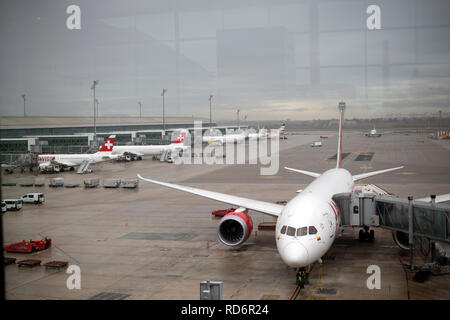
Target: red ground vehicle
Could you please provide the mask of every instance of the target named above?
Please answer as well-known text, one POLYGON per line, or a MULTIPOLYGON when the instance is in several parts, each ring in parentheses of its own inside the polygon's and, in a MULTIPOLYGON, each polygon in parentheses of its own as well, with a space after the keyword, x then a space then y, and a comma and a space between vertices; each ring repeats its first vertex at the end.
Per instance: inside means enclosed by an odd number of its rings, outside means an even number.
POLYGON ((44 250, 49 248, 51 245, 52 240, 46 238, 44 239, 25 241, 15 243, 4 246, 4 250, 7 252, 26 253, 30 253, 44 250))

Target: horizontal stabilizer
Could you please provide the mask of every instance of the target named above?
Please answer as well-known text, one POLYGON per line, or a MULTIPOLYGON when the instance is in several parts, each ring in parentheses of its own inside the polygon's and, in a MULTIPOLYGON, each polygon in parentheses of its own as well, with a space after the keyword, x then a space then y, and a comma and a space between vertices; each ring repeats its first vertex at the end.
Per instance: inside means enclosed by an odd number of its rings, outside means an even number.
POLYGON ((356 181, 367 178, 373 176, 389 172, 397 170, 404 168, 404 166, 400 166, 402 167, 399 167, 387 169, 376 171, 366 173, 355 175, 353 175, 353 180, 356 181))
POLYGON ((286 170, 288 170, 299 173, 310 176, 316 178, 320 176, 321 174, 308 171, 307 171, 296 169, 285 167, 286 170))
POLYGON ((167 187, 183 191, 194 194, 211 199, 245 208, 267 214, 273 216, 279 216, 284 207, 285 206, 272 203, 240 197, 196 188, 185 186, 162 182, 145 178, 144 178, 138 174, 137 176, 142 180, 161 185, 167 187))
MULTIPOLYGON (((450 194, 445 194, 441 195, 437 195, 435 199, 435 202, 438 203, 448 201, 450 201, 450 194)), ((427 197, 425 198, 415 199, 418 201, 431 202, 431 197, 427 197)))

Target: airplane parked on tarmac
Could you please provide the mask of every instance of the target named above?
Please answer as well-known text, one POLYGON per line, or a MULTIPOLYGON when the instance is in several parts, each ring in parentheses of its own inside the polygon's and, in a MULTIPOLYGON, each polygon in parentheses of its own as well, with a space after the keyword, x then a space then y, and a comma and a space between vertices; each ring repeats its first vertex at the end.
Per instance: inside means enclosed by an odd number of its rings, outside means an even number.
POLYGON ((382 134, 381 133, 377 133, 377 131, 375 127, 370 131, 371 132, 365 134, 365 136, 370 137, 381 137, 382 134))
MULTIPOLYGON (((194 194, 229 204, 236 205, 238 209, 225 215, 221 220, 218 227, 218 234, 220 241, 229 246, 238 246, 245 242, 251 234, 253 225, 251 218, 248 214, 248 210, 252 210, 278 218, 277 219, 275 234, 277 249, 283 261, 290 267, 299 268, 299 272, 316 261, 321 261, 321 257, 329 250, 336 238, 343 230, 339 208, 333 199, 334 194, 349 193, 354 190, 355 182, 365 178, 401 169, 404 166, 354 175, 342 167, 342 128, 345 104, 339 103, 340 117, 336 167, 328 170, 321 174, 313 172, 289 168, 285 169, 313 177, 316 179, 285 205, 277 204, 180 185, 162 182, 138 176, 142 180, 194 194)), ((447 195, 439 201, 445 201, 447 195)))
POLYGON ((104 144, 100 147, 98 152, 91 154, 44 154, 38 155, 37 159, 39 167, 39 170, 44 171, 48 167, 55 165, 57 165, 61 168, 60 171, 64 168, 68 168, 72 171, 76 167, 84 167, 84 172, 88 169, 89 165, 96 163, 112 160, 117 158, 117 155, 112 155, 112 151, 114 146, 115 139, 115 135, 110 135, 104 144))
POLYGON ((245 142, 247 136, 243 133, 228 133, 224 135, 212 135, 211 133, 208 135, 204 135, 203 138, 203 142, 210 143, 218 143, 222 144, 231 143, 241 143, 245 142))
POLYGON ((277 137, 281 139, 285 139, 285 127, 286 127, 285 123, 283 123, 280 128, 276 131, 272 133, 268 133, 268 135, 272 138, 277 138, 277 137))
POLYGON ((261 130, 260 128, 258 132, 252 132, 248 134, 249 141, 250 140, 257 140, 267 138, 268 134, 267 130, 263 128, 261 130))
POLYGON ((181 129, 175 139, 168 145, 135 145, 115 146, 112 152, 113 155, 117 155, 132 158, 136 158, 140 159, 143 155, 161 155, 165 152, 170 153, 174 153, 186 150, 188 146, 185 145, 186 139, 187 129, 181 129))

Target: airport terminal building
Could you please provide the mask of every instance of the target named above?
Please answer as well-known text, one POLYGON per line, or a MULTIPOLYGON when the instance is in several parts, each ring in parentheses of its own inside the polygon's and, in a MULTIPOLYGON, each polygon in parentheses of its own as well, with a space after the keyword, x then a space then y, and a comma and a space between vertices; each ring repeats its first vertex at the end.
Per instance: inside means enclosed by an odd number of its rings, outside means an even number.
MULTIPOLYGON (((86 152, 92 144, 94 137, 94 126, 92 117, 3 117, 0 123, 0 153, 24 153, 32 151, 32 145, 42 145, 42 153, 73 153, 86 152)), ((201 121, 205 131, 211 125, 208 120, 189 117, 166 117, 165 124, 165 132, 163 129, 162 118, 152 117, 129 117, 125 118, 113 117, 97 118, 96 125, 97 139, 104 140, 112 133, 116 134, 116 145, 132 144, 137 142, 145 144, 153 144, 164 143, 164 136, 169 137, 175 129, 186 128, 193 130, 194 121, 201 121)), ((225 127, 219 129, 225 132, 225 127)))

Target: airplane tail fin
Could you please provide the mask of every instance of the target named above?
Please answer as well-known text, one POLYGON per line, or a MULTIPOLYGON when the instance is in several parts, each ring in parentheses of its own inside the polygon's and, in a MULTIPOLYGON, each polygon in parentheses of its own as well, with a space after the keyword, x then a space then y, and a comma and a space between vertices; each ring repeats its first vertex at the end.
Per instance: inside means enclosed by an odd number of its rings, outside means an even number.
POLYGON ((172 142, 172 144, 184 144, 186 137, 187 131, 186 129, 182 129, 175 139, 172 142))
POLYGON ((99 152, 111 152, 113 150, 115 139, 115 135, 110 135, 112 136, 109 136, 105 143, 99 148, 99 152))
POLYGON ((344 117, 345 106, 345 102, 340 102, 339 105, 340 116, 339 125, 339 133, 338 144, 337 157, 337 161, 336 168, 342 168, 342 129, 344 117))
POLYGON ((284 134, 285 132, 285 126, 286 126, 284 122, 280 128, 279 127, 279 132, 280 134, 284 134))

